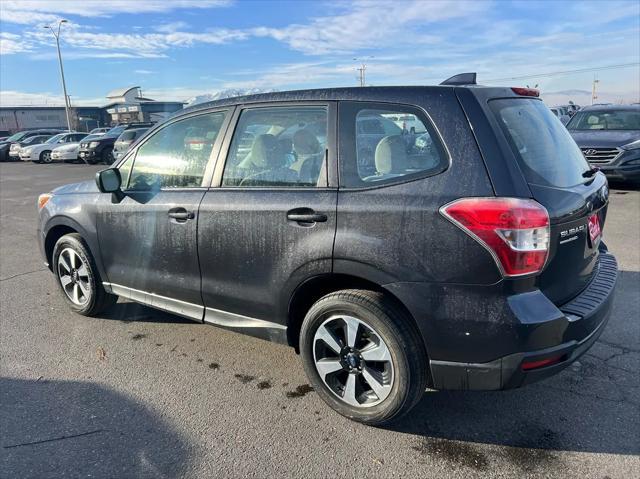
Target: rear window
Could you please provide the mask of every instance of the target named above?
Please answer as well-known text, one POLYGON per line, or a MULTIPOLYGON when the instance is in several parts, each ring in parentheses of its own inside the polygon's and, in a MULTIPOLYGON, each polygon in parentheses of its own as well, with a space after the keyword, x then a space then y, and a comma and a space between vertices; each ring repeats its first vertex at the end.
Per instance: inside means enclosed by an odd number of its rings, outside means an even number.
POLYGON ((586 181, 582 174, 590 168, 582 153, 564 126, 541 101, 530 99, 500 99, 490 101, 489 103, 520 166, 528 182, 532 184, 557 187, 567 187, 576 185, 586 181))
POLYGON ((122 133, 119 138, 120 141, 130 141, 135 139, 136 135, 136 131, 134 130, 130 130, 122 133))

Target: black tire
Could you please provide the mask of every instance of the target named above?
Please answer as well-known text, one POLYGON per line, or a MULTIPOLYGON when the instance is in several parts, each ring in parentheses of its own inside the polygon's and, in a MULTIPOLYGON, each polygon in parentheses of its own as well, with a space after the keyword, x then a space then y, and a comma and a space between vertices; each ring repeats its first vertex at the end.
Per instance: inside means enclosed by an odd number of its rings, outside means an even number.
MULTIPOLYGON (((300 347, 304 368, 311 384, 320 397, 331 407, 340 414, 353 420, 372 425, 380 425, 399 418, 413 408, 422 397, 428 385, 428 363, 426 351, 420 335, 412 320, 393 300, 378 292, 363 290, 343 290, 326 295, 315 303, 308 312, 302 325, 300 337, 300 347), (314 352, 314 338, 317 330, 327 319, 340 314, 353 316, 370 328, 383 340, 389 351, 393 367, 393 382, 387 397, 377 404, 369 406, 354 406, 346 403, 328 387, 320 376, 316 367, 314 352)), ((338 374, 348 374, 339 370, 338 374)))
POLYGON ((38 163, 44 163, 48 164, 52 162, 51 155, 51 151, 47 150, 40 152, 39 159, 38 163))
POLYGON ((84 239, 78 233, 73 233, 62 236, 55 244, 52 257, 52 268, 55 274, 57 284, 60 288, 64 298, 71 309, 80 314, 87 316, 92 316, 104 311, 117 302, 117 296, 106 292, 104 288, 97 268, 94 260, 84 239), (63 286, 61 278, 61 267, 59 263, 60 255, 64 252, 68 254, 67 249, 73 250, 80 258, 87 271, 87 278, 86 282, 89 292, 83 304, 78 304, 71 299, 63 286))
POLYGON ((106 149, 102 151, 101 156, 101 162, 107 165, 111 165, 114 162, 113 151, 112 149, 106 149))

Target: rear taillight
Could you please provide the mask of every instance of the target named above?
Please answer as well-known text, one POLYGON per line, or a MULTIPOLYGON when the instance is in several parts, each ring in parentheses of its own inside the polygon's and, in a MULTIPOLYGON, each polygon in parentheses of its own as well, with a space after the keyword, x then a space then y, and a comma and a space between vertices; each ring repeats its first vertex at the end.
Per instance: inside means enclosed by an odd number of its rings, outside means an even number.
POLYGON ((463 198, 443 206, 440 210, 443 215, 475 239, 492 254, 503 276, 509 277, 526 275, 541 272, 548 257, 550 232, 549 219, 546 209, 534 200, 514 198, 463 198))
POLYGON ((516 87, 512 87, 511 90, 516 94, 522 96, 539 97, 539 90, 532 88, 516 87))

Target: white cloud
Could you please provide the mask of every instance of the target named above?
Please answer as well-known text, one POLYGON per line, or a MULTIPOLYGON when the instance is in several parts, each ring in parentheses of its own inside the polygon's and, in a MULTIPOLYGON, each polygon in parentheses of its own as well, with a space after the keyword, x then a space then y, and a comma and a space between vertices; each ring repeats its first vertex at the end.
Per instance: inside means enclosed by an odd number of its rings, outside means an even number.
POLYGON ((176 21, 174 22, 161 24, 155 28, 156 31, 166 33, 170 33, 186 29, 190 27, 189 24, 183 21, 176 21))
POLYGON ((135 72, 134 73, 143 75, 147 75, 156 73, 156 72, 149 70, 141 69, 137 69, 133 71, 135 72))
POLYGON ((117 14, 164 13, 181 9, 206 9, 230 5, 230 0, 109 0, 95 1, 87 0, 83 1, 73 0, 3 0, 0 12, 0 21, 8 23, 31 24, 56 21, 66 15, 75 15, 85 17, 94 17, 111 16, 117 14))
POLYGON ((27 42, 22 41, 20 36, 18 35, 6 32, 0 32, 0 55, 8 55, 25 52, 31 52, 31 44, 27 42))
POLYGON ((490 5, 488 2, 443 0, 429 3, 419 0, 390 2, 382 1, 359 0, 349 5, 349 8, 334 15, 316 18, 306 24, 294 24, 281 28, 260 27, 253 30, 253 35, 272 38, 286 43, 292 48, 308 54, 324 54, 332 52, 349 52, 387 45, 393 46, 410 44, 414 46, 439 42, 439 37, 414 31, 413 27, 454 18, 478 15, 490 5))
POLYGON ((10 90, 0 90, 0 104, 4 106, 31 105, 64 106, 63 95, 61 94, 57 95, 50 92, 40 93, 32 93, 10 90))
MULTIPOLYGON (((137 58, 154 58, 166 56, 168 50, 175 47, 188 47, 197 43, 218 45, 247 38, 247 34, 240 31, 221 29, 197 33, 187 32, 157 33, 102 33, 91 31, 87 31, 75 24, 71 24, 63 31, 61 43, 78 50, 69 54, 65 53, 65 58, 85 58, 89 57, 100 58, 137 58), (90 50, 109 53, 98 53, 92 54, 90 50)), ((53 42, 50 32, 39 29, 34 29, 26 33, 27 38, 42 44, 52 44, 53 42)))

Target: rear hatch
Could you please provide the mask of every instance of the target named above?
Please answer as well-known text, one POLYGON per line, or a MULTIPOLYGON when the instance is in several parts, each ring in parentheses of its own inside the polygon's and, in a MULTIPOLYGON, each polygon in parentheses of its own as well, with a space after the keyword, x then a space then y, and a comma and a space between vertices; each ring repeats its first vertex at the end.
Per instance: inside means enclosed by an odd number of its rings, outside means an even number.
POLYGON ((549 213, 551 229, 549 256, 545 267, 537 279, 538 286, 552 302, 558 305, 565 303, 580 293, 587 285, 597 269, 600 242, 605 221, 608 201, 608 190, 605 176, 592 170, 578 147, 564 126, 542 102, 535 98, 512 97, 488 100, 487 104, 502 133, 498 140, 507 144, 504 150, 512 152, 514 159, 506 157, 507 161, 516 161, 528 185, 532 198, 545 207, 549 213))

